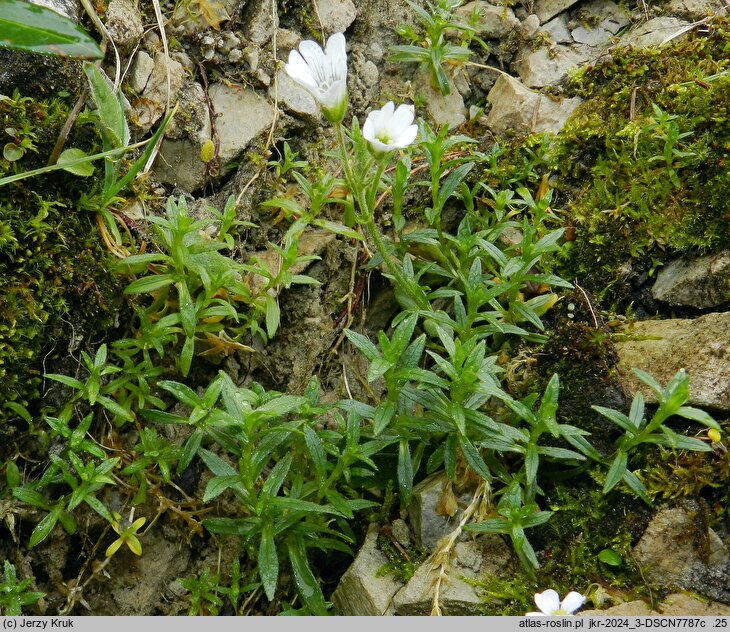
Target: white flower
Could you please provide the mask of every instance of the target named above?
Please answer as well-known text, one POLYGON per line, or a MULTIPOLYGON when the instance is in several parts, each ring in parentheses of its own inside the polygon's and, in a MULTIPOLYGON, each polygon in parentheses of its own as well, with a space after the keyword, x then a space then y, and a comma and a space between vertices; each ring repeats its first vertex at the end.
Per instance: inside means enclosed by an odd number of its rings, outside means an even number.
POLYGON ((299 50, 291 50, 285 70, 290 77, 311 93, 320 105, 325 115, 331 123, 341 122, 347 107, 347 58, 345 36, 341 33, 334 33, 328 40, 324 51, 316 42, 309 40, 302 41, 299 46, 299 50))
POLYGON ((396 110, 393 102, 389 101, 382 109, 371 111, 368 115, 363 127, 362 134, 376 153, 385 153, 409 146, 416 138, 419 128, 413 123, 415 110, 412 105, 401 104, 396 110))
POLYGON ((534 599, 537 606, 542 612, 529 612, 525 616, 552 616, 571 615, 582 606, 585 600, 584 596, 574 591, 569 592, 561 603, 559 595, 554 589, 548 589, 541 593, 535 594, 534 599))

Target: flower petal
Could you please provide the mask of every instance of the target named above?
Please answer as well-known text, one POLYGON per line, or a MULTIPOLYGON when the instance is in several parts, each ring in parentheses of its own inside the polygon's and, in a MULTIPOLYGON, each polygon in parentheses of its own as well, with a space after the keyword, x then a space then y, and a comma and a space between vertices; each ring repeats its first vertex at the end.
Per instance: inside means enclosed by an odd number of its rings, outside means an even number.
POLYGON ((322 68, 325 57, 324 52, 316 42, 309 40, 303 40, 299 46, 299 52, 309 67, 316 78, 318 74, 317 70, 322 68))
POLYGON ((548 616, 548 615, 542 612, 529 612, 525 614, 525 616, 532 617, 543 617, 548 616))
POLYGON ((400 148, 405 148, 412 144, 415 140, 417 136, 418 132, 418 127, 415 125, 410 125, 404 130, 400 134, 394 142, 395 145, 400 148))
POLYGON ((310 91, 316 91, 317 85, 309 67, 298 51, 294 50, 290 52, 288 63, 285 66, 285 70, 291 79, 298 83, 310 91))
POLYGON ((346 82, 343 80, 337 80, 324 92, 320 90, 318 94, 318 99, 325 107, 332 108, 338 106, 345 97, 346 93, 346 82))
POLYGON ((345 79, 347 72, 347 65, 346 42, 344 35, 341 33, 336 33, 330 36, 326 44, 325 53, 326 57, 331 60, 332 68, 337 79, 345 79))
POLYGON ((551 615, 560 608, 560 598, 558 593, 552 589, 548 589, 543 592, 535 594, 534 600, 538 608, 545 614, 551 615))
POLYGON ((407 127, 413 123, 414 115, 414 110, 413 106, 405 104, 401 104, 395 111, 391 119, 391 125, 395 136, 399 136, 407 127))
POLYGON ((578 609, 583 605, 585 601, 585 597, 579 593, 572 591, 566 595, 561 604, 561 609, 567 613, 572 613, 578 609))

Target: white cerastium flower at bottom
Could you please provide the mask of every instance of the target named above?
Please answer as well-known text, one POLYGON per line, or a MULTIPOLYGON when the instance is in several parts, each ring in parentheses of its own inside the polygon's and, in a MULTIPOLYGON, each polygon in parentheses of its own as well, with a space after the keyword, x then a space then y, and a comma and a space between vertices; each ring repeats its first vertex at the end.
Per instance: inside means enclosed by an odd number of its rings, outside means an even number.
POLYGON ((559 595, 554 589, 548 589, 543 592, 535 594, 534 601, 541 612, 529 612, 524 616, 572 616, 574 612, 580 608, 585 601, 585 597, 574 591, 569 592, 561 602, 559 595))
POLYGON ((396 109, 393 102, 389 101, 379 110, 374 110, 369 113, 363 127, 362 134, 375 152, 381 154, 404 148, 413 143, 418 133, 418 127, 413 123, 415 112, 413 105, 402 104, 396 109))
POLYGON ((347 107, 347 60, 345 36, 341 33, 336 33, 329 37, 324 50, 315 42, 310 40, 301 41, 298 50, 291 50, 285 72, 296 82, 306 89, 318 102, 326 118, 332 123, 339 123, 344 117, 347 107))

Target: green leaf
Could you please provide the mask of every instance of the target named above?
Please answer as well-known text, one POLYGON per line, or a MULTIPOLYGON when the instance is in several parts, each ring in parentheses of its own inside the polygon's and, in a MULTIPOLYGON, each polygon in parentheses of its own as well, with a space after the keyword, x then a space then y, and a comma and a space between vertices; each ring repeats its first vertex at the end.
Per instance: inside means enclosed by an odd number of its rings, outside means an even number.
POLYGON ((373 434, 376 436, 380 434, 389 424, 395 414, 396 410, 395 403, 388 400, 384 400, 376 407, 373 419, 373 434))
POLYGON ((410 502, 412 491, 414 474, 410 451, 409 443, 407 439, 401 439, 399 442, 399 448, 397 470, 398 483, 400 491, 401 501, 402 506, 407 506, 410 502))
POLYGON ((62 508, 60 506, 55 508, 42 519, 34 529, 29 540, 29 548, 32 548, 36 546, 46 539, 53 529, 57 521, 62 508))
POLYGON ((79 390, 83 390, 84 386, 82 382, 72 377, 60 374, 45 374, 45 377, 61 383, 72 388, 79 390))
MULTIPOLYGON (((439 190, 437 203, 440 209, 442 209, 448 199, 453 193, 476 163, 472 162, 466 162, 451 171, 444 181, 439 190)), ((441 92, 444 94, 448 94, 448 92, 441 92)))
POLYGON ((198 407, 201 403, 201 401, 197 394, 191 388, 184 384, 178 382, 167 380, 163 380, 158 383, 158 386, 171 393, 181 402, 193 408, 198 407))
POLYGON ((194 336, 192 337, 186 337, 179 359, 179 365, 182 376, 187 377, 192 363, 193 355, 194 357, 195 340, 194 336))
POLYGON ((215 476, 209 480, 206 486, 203 498, 203 503, 207 503, 218 496, 229 488, 238 486, 242 487, 239 475, 234 475, 232 476, 215 476))
POLYGON ((104 141, 104 149, 120 148, 129 144, 130 134, 123 106, 123 98, 120 91, 115 94, 113 85, 104 72, 94 64, 85 61, 84 70, 87 76, 92 97, 98 111, 101 134, 104 141))
POLYGON ((602 549, 598 554, 598 559, 605 564, 616 567, 620 566, 623 562, 622 558, 617 552, 612 549, 602 549))
POLYGON ((258 565, 259 573, 265 593, 269 601, 273 601, 275 595, 278 582, 279 568, 279 563, 278 556, 273 536, 273 529, 271 524, 265 524, 262 530, 258 558, 258 565))
POLYGON ((630 436, 634 436, 637 429, 631 419, 624 414, 616 410, 594 405, 591 408, 606 417, 624 430, 630 436))
POLYGON ((280 309, 276 298, 267 294, 266 296, 265 311, 266 331, 269 338, 273 337, 278 329, 280 322, 280 309))
POLYGON ((65 163, 72 161, 75 162, 71 165, 63 168, 67 171, 77 176, 88 177, 94 175, 95 169, 91 162, 79 163, 77 161, 82 158, 87 157, 87 155, 83 150, 76 148, 70 148, 63 151, 58 158, 57 164, 61 166, 65 163))
POLYGON ((306 424, 303 429, 305 441, 311 460, 313 468, 318 480, 322 482, 326 474, 326 456, 321 442, 315 430, 306 424))
POLYGON ((487 466, 476 448, 466 436, 459 436, 459 443, 463 454, 467 462, 473 471, 487 481, 492 481, 492 476, 487 466))
POLYGON ((38 53, 85 59, 101 59, 105 56, 96 42, 71 20, 50 9, 19 0, 0 0, 0 46, 38 53))
POLYGON ((700 409, 695 408, 693 407, 683 406, 676 410, 675 414, 682 417, 698 422, 709 428, 721 431, 720 425, 706 412, 700 409))
POLYGON ((628 460, 628 456, 626 452, 619 450, 616 455, 609 469, 603 489, 603 493, 606 494, 623 478, 624 474, 627 470, 626 468, 628 460))
POLYGON ((134 281, 125 288, 124 293, 128 294, 151 293, 163 287, 171 285, 174 280, 172 276, 167 274, 162 275, 151 275, 134 281))
POLYGON ((381 357, 377 357, 371 360, 368 370, 367 377, 368 382, 372 382, 385 374, 388 370, 394 366, 394 363, 381 357))
POLYGON ((305 544, 301 536, 287 541, 287 549, 292 569, 296 589, 303 602, 313 615, 324 616, 328 615, 326 603, 319 584, 311 569, 307 557, 305 544))
POLYGON ((197 311, 195 303, 192 299, 186 281, 180 281, 175 284, 178 295, 178 308, 181 318, 181 323, 186 336, 191 339, 194 336, 197 323, 197 311))
POLYGON ((660 383, 653 378, 650 374, 640 369, 635 368, 631 371, 643 382, 655 391, 660 398, 664 397, 663 396, 663 389, 660 383))
POLYGON ((288 453, 273 467, 266 480, 261 490, 261 495, 265 497, 275 497, 278 493, 285 480, 293 459, 292 453, 288 453))

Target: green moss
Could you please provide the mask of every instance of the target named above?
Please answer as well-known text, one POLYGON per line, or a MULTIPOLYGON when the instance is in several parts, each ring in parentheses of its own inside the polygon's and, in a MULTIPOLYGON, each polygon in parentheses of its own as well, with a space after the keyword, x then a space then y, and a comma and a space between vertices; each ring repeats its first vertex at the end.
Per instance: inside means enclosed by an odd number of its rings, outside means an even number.
POLYGON ((571 224, 575 227, 575 238, 567 250, 562 272, 566 278, 578 278, 599 296, 605 295, 614 304, 626 298, 627 288, 617 281, 620 265, 653 251, 672 253, 713 251, 730 246, 727 191, 730 184, 730 170, 727 163, 730 152, 730 78, 727 41, 730 36, 730 19, 714 19, 706 33, 695 32, 690 37, 662 50, 613 49, 610 61, 581 71, 572 81, 568 91, 587 100, 567 122, 556 143, 550 166, 561 175, 559 189, 571 224))
POLYGON ((730 507, 730 452, 718 445, 713 452, 672 451, 661 447, 647 451, 646 458, 644 480, 650 495, 659 501, 670 502, 686 498, 704 497, 709 508, 710 527, 729 518, 728 507, 730 507))
MULTIPOLYGON (((7 401, 26 406, 39 396, 44 357, 53 353, 65 353, 72 330, 83 337, 92 324, 95 331, 104 331, 111 326, 120 291, 111 270, 112 265, 99 237, 93 215, 76 211, 76 200, 95 183, 60 171, 42 177, 23 180, 0 188, 0 420, 9 417, 7 401)), ((12 162, 0 158, 0 176, 26 171, 44 164, 68 115, 69 107, 62 100, 37 101, 16 95, 0 99, 0 130, 14 129, 14 138, 33 139, 22 159, 12 162)), ((83 129, 74 132, 73 146, 83 145, 83 129)))

